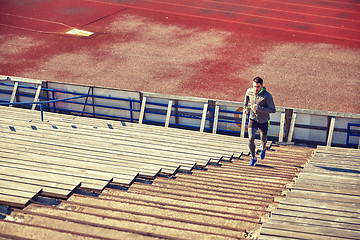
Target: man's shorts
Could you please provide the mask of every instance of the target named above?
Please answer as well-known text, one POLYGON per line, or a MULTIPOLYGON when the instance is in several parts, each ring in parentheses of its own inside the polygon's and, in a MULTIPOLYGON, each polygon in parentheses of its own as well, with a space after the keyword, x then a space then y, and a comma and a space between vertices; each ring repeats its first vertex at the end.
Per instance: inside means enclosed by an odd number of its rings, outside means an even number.
POLYGON ((269 123, 271 122, 268 121, 264 123, 258 123, 258 122, 251 119, 250 120, 248 126, 248 128, 253 128, 258 129, 265 135, 267 135, 269 127, 269 123))

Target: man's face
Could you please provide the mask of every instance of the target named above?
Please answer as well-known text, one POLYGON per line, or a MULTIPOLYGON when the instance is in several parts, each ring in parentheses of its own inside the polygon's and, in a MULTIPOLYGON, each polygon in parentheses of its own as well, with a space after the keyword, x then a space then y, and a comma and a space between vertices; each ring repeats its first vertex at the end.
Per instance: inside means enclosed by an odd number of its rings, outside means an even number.
POLYGON ((253 87, 254 91, 256 94, 259 93, 263 86, 263 85, 259 83, 253 82, 253 87))

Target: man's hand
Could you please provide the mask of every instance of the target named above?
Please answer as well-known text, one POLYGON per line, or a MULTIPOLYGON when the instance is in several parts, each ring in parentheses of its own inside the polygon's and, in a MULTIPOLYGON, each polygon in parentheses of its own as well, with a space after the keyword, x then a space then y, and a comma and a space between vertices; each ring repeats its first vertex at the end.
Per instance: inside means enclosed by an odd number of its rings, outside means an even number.
POLYGON ((253 111, 256 112, 257 110, 257 104, 253 104, 253 111))
POLYGON ((249 112, 247 108, 245 109, 244 110, 244 114, 247 115, 248 115, 249 112))

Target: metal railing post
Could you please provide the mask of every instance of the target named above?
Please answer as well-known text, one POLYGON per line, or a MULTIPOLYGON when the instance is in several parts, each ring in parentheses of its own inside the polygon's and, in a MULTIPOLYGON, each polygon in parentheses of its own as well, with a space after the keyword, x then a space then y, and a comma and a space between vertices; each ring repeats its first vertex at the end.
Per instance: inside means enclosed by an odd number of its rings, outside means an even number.
POLYGON ((41 121, 43 121, 44 120, 43 115, 43 104, 40 104, 41 116, 41 121))

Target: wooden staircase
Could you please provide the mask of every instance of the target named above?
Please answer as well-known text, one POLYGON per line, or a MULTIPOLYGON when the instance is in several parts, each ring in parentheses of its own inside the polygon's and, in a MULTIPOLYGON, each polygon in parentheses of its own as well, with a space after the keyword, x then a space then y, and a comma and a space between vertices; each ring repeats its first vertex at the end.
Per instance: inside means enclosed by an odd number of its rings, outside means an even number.
POLYGON ((40 121, 40 112, 20 108, 0 107, 0 145, 0 176, 3 189, 0 196, 0 203, 11 206, 24 207, 38 194, 53 197, 67 199, 76 187, 96 192, 100 192, 110 183, 129 186, 138 178, 153 179, 160 174, 173 175, 180 171, 190 171, 196 167, 206 167, 209 163, 218 164, 220 160, 228 160, 234 157, 238 158, 246 151, 248 155, 247 140, 240 138, 204 133, 132 123, 66 115, 55 113, 45 112, 45 121, 40 121))
POLYGON ((259 239, 269 240, 302 239, 317 239, 321 240, 336 239, 359 239, 360 234, 359 227, 360 222, 359 218, 360 200, 359 188, 360 184, 359 176, 360 172, 360 149, 347 149, 343 148, 318 146, 315 153, 309 163, 294 184, 284 200, 282 200, 278 208, 272 214, 270 221, 263 224, 261 234, 259 239))

